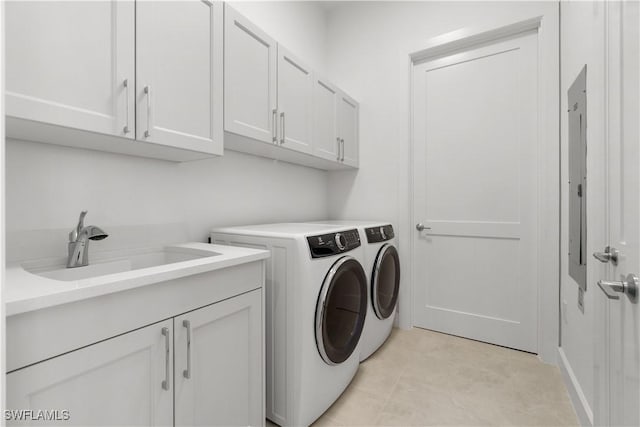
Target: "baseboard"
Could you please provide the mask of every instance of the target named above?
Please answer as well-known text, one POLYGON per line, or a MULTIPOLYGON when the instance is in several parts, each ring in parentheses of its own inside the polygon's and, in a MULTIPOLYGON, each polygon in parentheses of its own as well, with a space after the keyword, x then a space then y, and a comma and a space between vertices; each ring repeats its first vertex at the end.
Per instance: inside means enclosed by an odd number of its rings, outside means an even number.
POLYGON ((593 427, 593 413, 585 396, 579 384, 562 348, 559 346, 558 351, 559 367, 565 384, 567 388, 573 406, 582 427, 593 427))

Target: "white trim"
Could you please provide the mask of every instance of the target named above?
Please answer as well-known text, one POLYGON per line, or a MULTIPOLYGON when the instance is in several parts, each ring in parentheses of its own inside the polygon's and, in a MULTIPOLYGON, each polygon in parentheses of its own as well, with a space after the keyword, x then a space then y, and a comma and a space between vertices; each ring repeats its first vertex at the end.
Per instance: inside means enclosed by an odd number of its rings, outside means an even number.
POLYGON ((559 85, 559 15, 557 7, 545 14, 501 26, 485 27, 468 27, 430 39, 424 48, 408 54, 409 95, 408 148, 403 157, 408 165, 404 179, 400 178, 400 202, 409 206, 408 212, 398 218, 400 251, 409 255, 403 269, 408 279, 401 284, 401 292, 399 316, 399 326, 404 329, 412 328, 413 322, 413 226, 415 222, 413 216, 413 142, 412 128, 413 106, 412 96, 413 68, 419 62, 483 43, 537 29, 538 39, 538 144, 540 168, 539 180, 538 227, 538 264, 537 279, 539 296, 538 301, 538 340, 537 347, 540 358, 546 363, 557 364, 557 349, 559 341, 559 306, 560 266, 559 262, 560 204, 559 184, 560 176, 560 130, 558 97, 559 85))
POLYGON ((538 16, 521 21, 496 28, 464 28, 438 36, 427 41, 425 48, 417 52, 411 53, 410 56, 414 64, 439 56, 448 55, 455 51, 467 49, 480 44, 497 40, 513 36, 528 31, 538 29, 541 25, 543 16, 538 16))
POLYGON ((559 367, 571 401, 581 426, 585 427, 589 427, 593 426, 593 412, 590 406, 565 354, 562 348, 558 347, 558 353, 559 367))

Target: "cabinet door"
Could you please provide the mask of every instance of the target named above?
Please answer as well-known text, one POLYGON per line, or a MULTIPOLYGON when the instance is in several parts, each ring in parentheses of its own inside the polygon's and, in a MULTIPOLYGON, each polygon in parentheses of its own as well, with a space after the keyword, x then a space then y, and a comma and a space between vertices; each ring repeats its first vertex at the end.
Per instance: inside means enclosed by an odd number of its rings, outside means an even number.
POLYGON ((96 132, 134 138, 134 66, 135 30, 133 1, 114 1, 87 2, 9 1, 5 4, 6 46, 6 115, 14 117, 96 132))
POLYGON ((340 93, 338 100, 338 134, 342 142, 342 153, 341 158, 344 164, 355 167, 358 167, 359 145, 359 106, 357 102, 344 93, 340 93))
MULTIPOLYGON (((7 408, 11 410, 69 410, 69 421, 59 421, 59 425, 121 425, 144 426, 161 425, 170 426, 173 422, 173 384, 169 383, 163 389, 163 381, 173 379, 166 374, 172 374, 172 324, 170 320, 152 325, 54 358, 8 374, 6 386, 7 396, 7 408), (168 335, 162 334, 164 327, 168 335)), ((23 424, 39 424, 32 421, 23 424)))
POLYGON ((313 79, 311 69, 283 47, 278 44, 278 67, 277 71, 278 81, 279 141, 280 145, 298 151, 308 153, 312 152, 312 137, 313 115, 312 105, 313 79))
POLYGON ((241 425, 264 425, 263 339, 262 290, 256 290, 200 309, 175 318, 175 420, 177 426, 192 425, 222 426, 241 425))
POLYGON ((189 0, 185 1, 140 1, 136 3, 137 139, 149 142, 196 151, 221 155, 223 150, 222 138, 223 98, 223 4, 218 1, 189 0))
POLYGON ((339 161, 339 141, 337 132, 338 104, 338 89, 325 79, 315 77, 313 81, 313 97, 314 113, 313 136, 313 151, 316 156, 335 161, 339 161))
POLYGON ((277 49, 276 42, 231 7, 225 6, 225 130, 268 143, 277 143, 276 126, 277 119, 276 115, 277 103, 276 93, 277 49))

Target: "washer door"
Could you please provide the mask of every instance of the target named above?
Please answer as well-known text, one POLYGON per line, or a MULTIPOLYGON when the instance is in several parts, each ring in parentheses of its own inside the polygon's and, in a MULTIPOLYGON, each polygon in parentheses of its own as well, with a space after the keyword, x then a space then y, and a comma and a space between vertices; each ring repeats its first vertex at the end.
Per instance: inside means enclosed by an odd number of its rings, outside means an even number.
POLYGON ((324 280, 318 300, 316 311, 316 340, 318 349, 322 358, 327 364, 334 365, 341 363, 348 359, 356 348, 363 329, 367 308, 367 281, 363 267, 354 257, 346 256, 341 258, 332 266, 324 280))
POLYGON ((379 251, 375 261, 372 273, 372 303, 375 314, 380 319, 385 319, 392 315, 398 298, 400 277, 400 265, 398 252, 394 246, 386 243, 379 251))

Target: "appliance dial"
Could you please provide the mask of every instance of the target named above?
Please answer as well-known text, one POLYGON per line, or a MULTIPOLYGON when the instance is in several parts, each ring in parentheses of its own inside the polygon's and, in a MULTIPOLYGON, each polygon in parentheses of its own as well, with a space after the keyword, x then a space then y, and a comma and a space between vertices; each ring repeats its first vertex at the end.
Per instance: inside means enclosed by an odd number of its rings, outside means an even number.
POLYGON ((384 227, 380 227, 380 234, 382 238, 382 239, 386 240, 387 238, 386 234, 385 233, 384 227))
POLYGON ((340 250, 344 250, 346 246, 346 240, 343 234, 341 233, 336 233, 335 236, 335 242, 337 246, 340 250))

